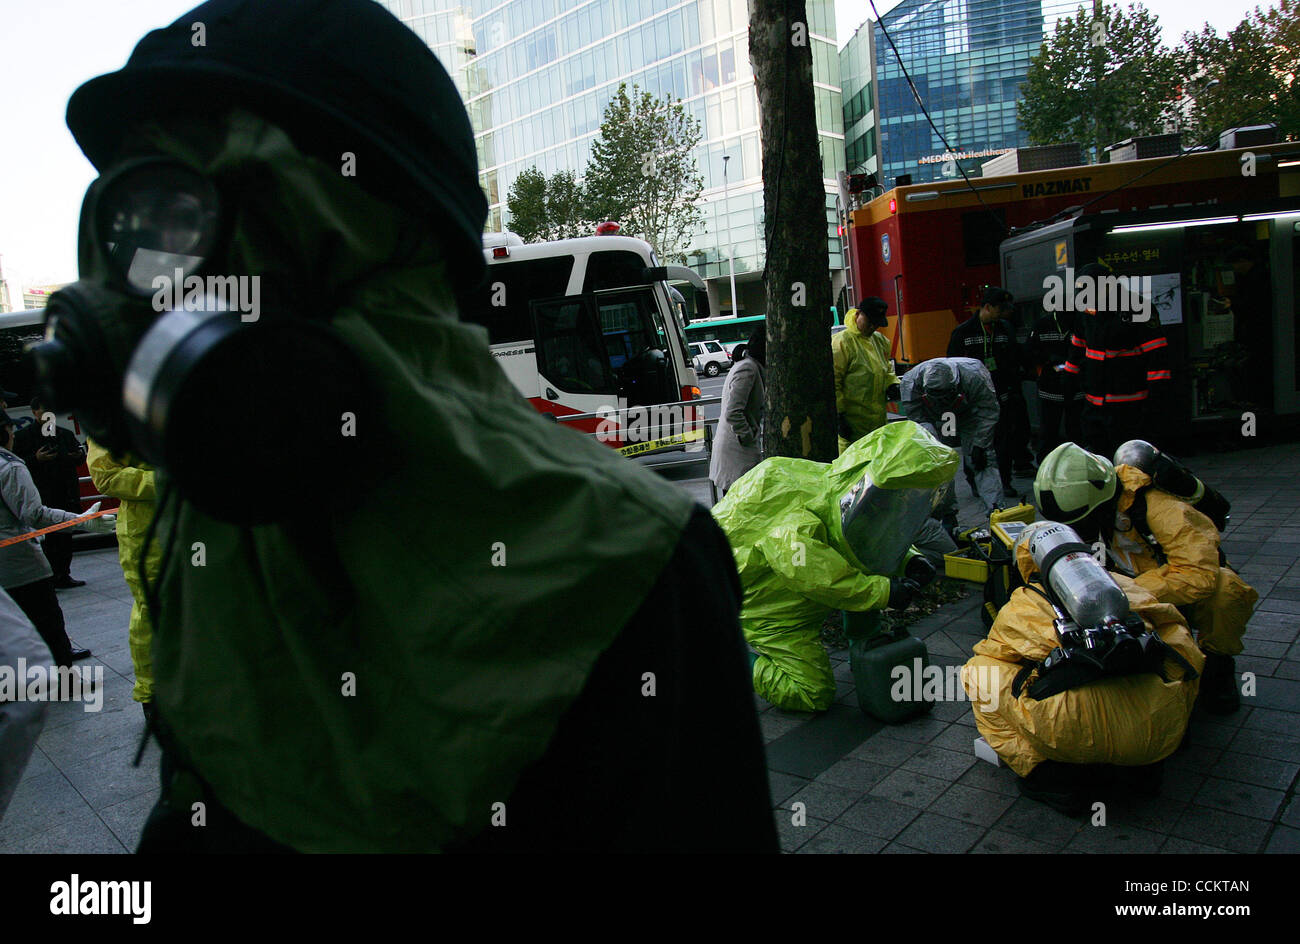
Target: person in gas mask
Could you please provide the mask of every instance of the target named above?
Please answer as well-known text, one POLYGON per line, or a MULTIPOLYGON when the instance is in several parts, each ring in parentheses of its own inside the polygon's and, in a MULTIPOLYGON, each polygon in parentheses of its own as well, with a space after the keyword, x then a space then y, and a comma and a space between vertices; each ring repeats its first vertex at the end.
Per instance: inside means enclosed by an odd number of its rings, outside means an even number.
MULTIPOLYGON (((998 399, 988 371, 975 359, 961 357, 932 359, 915 367, 904 376, 901 386, 902 407, 907 418, 922 425, 943 443, 963 450, 966 477, 986 517, 1001 501, 1001 482, 996 463, 991 462, 995 429, 999 415, 998 399)), ((957 503, 954 490, 948 486, 935 513, 950 534, 957 528, 957 503)))
POLYGON ((535 413, 491 357, 483 329, 457 321, 457 298, 482 282, 485 209, 469 120, 452 81, 428 48, 383 7, 368 0, 213 0, 143 38, 122 70, 90 81, 72 95, 67 123, 100 175, 86 195, 80 244, 81 279, 50 298, 46 341, 34 351, 39 383, 113 455, 134 455, 158 468, 153 540, 163 547, 159 576, 144 589, 153 617, 154 725, 164 748, 162 795, 142 835, 140 850, 353 852, 719 849, 777 851, 760 740, 738 627, 740 589, 724 535, 685 492, 535 413), (194 802, 205 803, 207 826, 192 826, 194 802), (207 24, 205 46, 191 43, 196 22, 207 24), (685 805, 710 811, 706 817, 681 817, 685 805))
POLYGON ((1202 705, 1211 712, 1225 714, 1235 711, 1240 703, 1234 656, 1243 651, 1242 637, 1259 595, 1230 568, 1221 554, 1219 532, 1214 523, 1191 503, 1155 485, 1151 474, 1125 460, 1136 461, 1137 443, 1153 451, 1147 442, 1132 441, 1117 452, 1118 465, 1073 443, 1063 443, 1050 453, 1037 474, 1034 489, 1039 509, 1049 518, 1073 525, 1085 542, 1103 544, 1112 569, 1129 575, 1160 602, 1182 607, 1198 636, 1198 642, 1207 659, 1200 688, 1202 705))
POLYGON ((1074 816, 1110 790, 1155 795, 1161 783, 1161 762, 1178 748, 1185 735, 1204 661, 1176 607, 1156 600, 1139 582, 1105 571, 1075 531, 1057 522, 1043 521, 1030 526, 1014 547, 1014 559, 1025 584, 1014 591, 961 673, 980 735, 1018 776, 1021 794, 1074 816))
POLYGON ((887 420, 886 404, 899 397, 900 388, 890 351, 890 342, 879 330, 887 326, 887 303, 875 296, 862 298, 858 307, 850 310, 845 317, 845 330, 832 337, 833 364, 839 429, 839 449, 841 453, 853 442, 883 425, 887 420))
POLYGON ((914 423, 897 421, 858 440, 829 465, 800 459, 780 457, 766 459, 739 480, 712 511, 731 543, 745 592, 740 624, 751 648, 753 690, 779 708, 797 711, 825 711, 835 702, 835 680, 820 634, 823 621, 836 609, 860 612, 906 607, 920 586, 932 579, 935 570, 909 543, 932 510, 938 488, 952 479, 958 463, 957 454, 914 423))

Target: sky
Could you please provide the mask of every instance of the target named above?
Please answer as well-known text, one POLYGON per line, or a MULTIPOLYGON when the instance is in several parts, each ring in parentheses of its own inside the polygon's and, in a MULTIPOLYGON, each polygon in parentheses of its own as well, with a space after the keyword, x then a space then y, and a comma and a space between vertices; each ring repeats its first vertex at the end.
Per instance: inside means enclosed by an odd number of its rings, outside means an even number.
MULTIPOLYGON (((81 199, 95 174, 63 123, 68 96, 85 80, 121 67, 140 36, 175 19, 196 5, 187 0, 0 0, 0 148, 0 264, 16 308, 21 305, 21 291, 28 286, 70 281, 76 278, 76 236, 81 199)), ((1207 21, 1223 33, 1235 26, 1255 4, 1246 0, 1147 0, 1146 6, 1159 17, 1168 44, 1175 44, 1185 30, 1196 30, 1207 21)), ((845 43, 872 12, 868 0, 836 0, 838 42, 845 43)), ((882 15, 895 5, 894 0, 875 0, 882 15)))

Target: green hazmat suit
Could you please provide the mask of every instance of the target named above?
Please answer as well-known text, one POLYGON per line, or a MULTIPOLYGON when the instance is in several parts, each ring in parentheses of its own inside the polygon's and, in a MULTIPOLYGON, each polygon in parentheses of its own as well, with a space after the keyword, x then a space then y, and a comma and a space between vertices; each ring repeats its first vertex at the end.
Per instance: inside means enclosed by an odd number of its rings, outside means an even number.
POLYGON ((890 595, 889 575, 867 573, 845 539, 841 523, 841 499, 869 473, 874 485, 886 489, 933 488, 951 481, 958 467, 958 455, 913 422, 893 422, 860 439, 830 464, 780 457, 768 458, 736 482, 713 512, 730 542, 745 591, 741 623, 746 640, 758 654, 753 670, 754 690, 773 704, 786 710, 817 711, 829 709, 835 698, 835 682, 827 653, 821 642, 821 624, 833 610, 864 611, 885 609, 890 595))
MULTIPOLYGON (((215 521, 184 502, 163 511, 159 537, 178 549, 163 566, 154 652, 157 704, 184 758, 242 822, 299 851, 390 852, 437 851, 483 829, 528 765, 540 758, 565 711, 581 692, 594 664, 642 602, 679 539, 694 505, 689 495, 578 434, 556 429, 519 396, 489 353, 484 329, 459 322, 435 239, 327 165, 299 152, 281 130, 236 110, 221 136, 206 118, 189 133, 145 129, 149 141, 220 180, 247 172, 259 184, 259 199, 242 204, 229 260, 233 271, 310 273, 338 292, 333 327, 359 355, 378 390, 381 412, 355 421, 379 425, 401 451, 376 457, 373 480, 338 482, 338 500, 302 523, 246 527, 215 521), (205 547, 206 565, 192 566, 192 548, 205 547)), ((293 422, 293 404, 268 404, 268 421, 293 422)))
MULTIPOLYGON (((135 677, 132 697, 136 702, 149 703, 153 698, 152 634, 144 591, 140 578, 139 565, 147 531, 153 518, 156 499, 155 469, 138 459, 119 460, 93 440, 88 440, 87 467, 96 488, 103 495, 120 500, 116 516, 116 533, 123 576, 132 594, 133 602, 128 627, 128 641, 135 677)), ((161 545, 155 541, 150 547, 145 567, 148 580, 156 580, 161 557, 161 545)))
MULTIPOLYGON (((865 337, 859 329, 857 322, 858 309, 854 308, 845 315, 845 330, 832 337, 832 348, 837 412, 846 419, 852 431, 859 438, 884 425, 887 421, 886 392, 890 386, 899 383, 890 354, 890 341, 878 329, 865 337)), ((838 441, 842 453, 850 443, 841 436, 838 441)))

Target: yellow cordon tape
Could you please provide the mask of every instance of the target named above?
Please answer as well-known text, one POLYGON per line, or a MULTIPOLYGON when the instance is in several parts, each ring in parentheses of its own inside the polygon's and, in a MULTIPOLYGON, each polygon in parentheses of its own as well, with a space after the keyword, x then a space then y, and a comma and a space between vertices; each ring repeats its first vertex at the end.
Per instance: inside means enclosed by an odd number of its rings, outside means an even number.
POLYGON ((704 430, 697 430, 686 433, 670 436, 665 438, 618 447, 620 454, 624 456, 633 456, 670 445, 679 444, 701 440, 704 436, 704 430))
POLYGON ((80 516, 75 519, 41 529, 29 532, 0 541, 0 548, 25 541, 48 533, 73 527, 93 518, 97 518, 107 514, 115 514, 118 508, 102 509, 96 512, 80 516))

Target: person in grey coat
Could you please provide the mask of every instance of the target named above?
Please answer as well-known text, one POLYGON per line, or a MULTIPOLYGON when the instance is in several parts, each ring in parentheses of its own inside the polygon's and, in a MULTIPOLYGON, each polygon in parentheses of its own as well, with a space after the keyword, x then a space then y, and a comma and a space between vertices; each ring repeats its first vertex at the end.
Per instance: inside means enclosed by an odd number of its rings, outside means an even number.
POLYGON ((731 485, 761 461, 760 429, 765 397, 764 370, 766 343, 765 326, 760 325, 749 339, 745 355, 728 373, 722 392, 721 413, 712 449, 709 476, 720 495, 724 495, 731 485))
POLYGON ((30 668, 39 666, 44 677, 53 669, 54 658, 29 619, 4 591, 0 590, 0 667, 13 672, 14 688, 0 695, 0 817, 1 821, 31 756, 46 719, 49 701, 17 697, 18 686, 28 689, 30 668))

